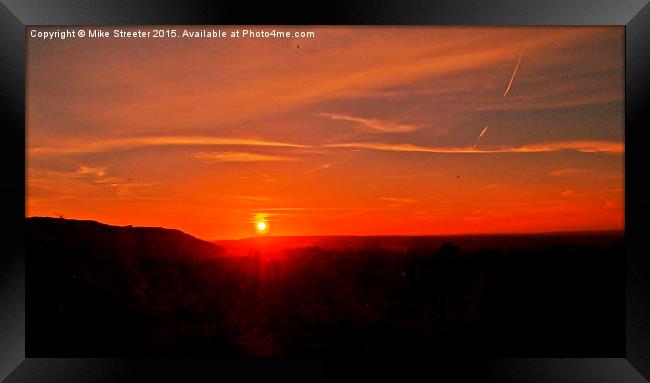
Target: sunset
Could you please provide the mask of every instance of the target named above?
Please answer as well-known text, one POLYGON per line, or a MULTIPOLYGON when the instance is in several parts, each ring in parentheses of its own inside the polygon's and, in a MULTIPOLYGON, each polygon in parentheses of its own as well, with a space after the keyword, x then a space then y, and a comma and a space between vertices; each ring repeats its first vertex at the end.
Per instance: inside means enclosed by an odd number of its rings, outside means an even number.
MULTIPOLYGON (((273 39, 239 38, 118 39, 29 39, 27 70, 27 216, 90 220, 106 224, 174 228, 207 241, 263 236, 396 235, 432 235, 624 230, 624 79, 623 28, 599 27, 411 27, 290 27, 282 30, 314 30, 314 37, 273 39)), ((221 27, 227 34, 237 27, 221 27)))
POLYGON ((266 233, 268 229, 267 224, 265 221, 261 220, 256 223, 256 228, 257 232, 261 234, 266 233))
POLYGON ((29 256, 29 299, 30 356, 68 355, 282 357, 505 355, 537 349, 556 350, 558 343, 604 355, 599 330, 620 327, 618 288, 623 285, 625 253, 624 28, 614 27, 341 27, 134 26, 130 27, 38 27, 27 31, 26 148, 26 252, 29 256))

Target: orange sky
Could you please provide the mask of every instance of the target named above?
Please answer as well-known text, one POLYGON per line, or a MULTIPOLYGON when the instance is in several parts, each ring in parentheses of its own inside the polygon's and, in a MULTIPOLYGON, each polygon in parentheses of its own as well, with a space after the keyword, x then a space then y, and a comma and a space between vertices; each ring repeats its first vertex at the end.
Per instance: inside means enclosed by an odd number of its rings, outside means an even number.
MULTIPOLYGON (((46 41, 28 38, 27 122, 27 215, 90 219, 110 224, 177 228, 206 240, 253 236, 256 217, 268 220, 270 235, 355 235, 529 232, 568 230, 624 229, 623 27, 480 28, 470 27, 301 27, 282 30, 316 31, 315 39, 73 39, 46 41), (520 53, 523 57, 508 95, 503 96, 520 53), (473 147, 487 122, 488 133, 473 147)), ((221 27, 228 32, 241 28, 221 27)))

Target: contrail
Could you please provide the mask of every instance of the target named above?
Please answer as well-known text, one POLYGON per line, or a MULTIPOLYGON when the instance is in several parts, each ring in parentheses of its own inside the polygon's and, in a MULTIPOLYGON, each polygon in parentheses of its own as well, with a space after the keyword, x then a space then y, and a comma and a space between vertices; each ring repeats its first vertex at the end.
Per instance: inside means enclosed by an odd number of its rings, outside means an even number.
POLYGON ((475 148, 477 148, 478 143, 481 138, 482 138, 487 134, 488 130, 488 125, 487 122, 484 128, 481 132, 474 145, 475 148))
POLYGON ((484 128, 481 132, 479 136, 479 139, 483 137, 487 134, 488 128, 487 122, 484 128))
MULTIPOLYGON (((503 95, 505 97, 509 92, 516 76, 519 67, 523 56, 523 54, 520 54, 518 58, 517 62, 507 87, 503 95)), ((485 126, 476 140, 474 145, 472 146, 476 149, 477 149, 480 139, 484 137, 487 134, 488 130, 488 125, 487 121, 485 126)))
POLYGON ((505 91, 503 96, 505 97, 508 93, 511 88, 513 82, 519 67, 522 57, 521 53, 520 55, 517 62, 515 67, 508 85, 506 90, 505 91))

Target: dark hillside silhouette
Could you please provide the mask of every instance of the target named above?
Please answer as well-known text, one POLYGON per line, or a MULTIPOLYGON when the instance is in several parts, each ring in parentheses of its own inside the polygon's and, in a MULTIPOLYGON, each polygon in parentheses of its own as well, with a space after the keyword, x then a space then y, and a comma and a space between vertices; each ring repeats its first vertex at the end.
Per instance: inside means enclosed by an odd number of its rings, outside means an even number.
POLYGON ((570 354, 611 356, 611 350, 624 347, 623 288, 623 233, 601 233, 426 237, 268 237, 229 241, 205 242, 176 230, 157 228, 117 227, 90 221, 77 221, 58 218, 27 218, 28 297, 27 348, 28 356, 128 356, 161 355, 289 356, 433 355, 466 354, 553 356, 570 354))

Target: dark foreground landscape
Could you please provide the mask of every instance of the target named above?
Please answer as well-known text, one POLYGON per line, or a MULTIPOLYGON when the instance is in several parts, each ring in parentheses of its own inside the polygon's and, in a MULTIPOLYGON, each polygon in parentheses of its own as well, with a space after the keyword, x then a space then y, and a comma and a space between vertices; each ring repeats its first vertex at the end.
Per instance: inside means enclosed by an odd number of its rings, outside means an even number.
POLYGON ((625 351, 624 302, 624 233, 602 233, 436 237, 270 237, 214 242, 205 242, 174 229, 107 226, 96 222, 48 218, 26 219, 27 288, 27 355, 31 357, 52 356, 142 356, 146 355, 237 356, 384 356, 473 354, 499 356, 620 356, 625 351))

